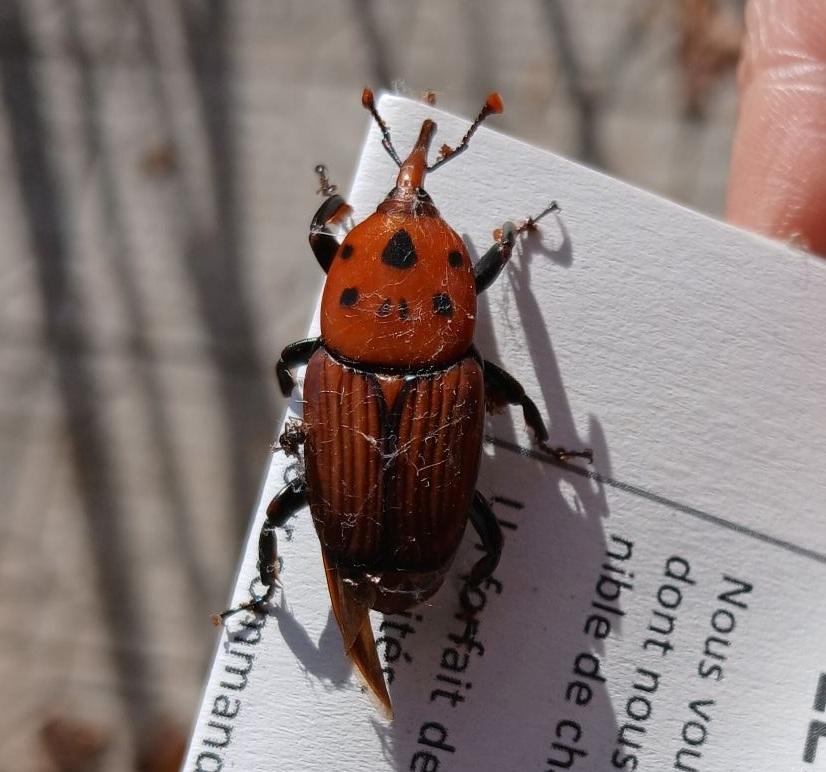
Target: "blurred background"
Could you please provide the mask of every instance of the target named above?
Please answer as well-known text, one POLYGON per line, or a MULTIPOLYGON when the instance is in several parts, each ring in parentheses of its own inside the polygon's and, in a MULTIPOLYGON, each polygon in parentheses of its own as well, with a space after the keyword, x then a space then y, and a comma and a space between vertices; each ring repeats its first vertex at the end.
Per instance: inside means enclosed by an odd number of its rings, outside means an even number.
POLYGON ((323 278, 306 242, 309 220, 319 202, 313 166, 323 161, 342 190, 348 187, 369 118, 360 105, 361 88, 394 89, 418 99, 432 89, 441 108, 473 117, 489 90, 502 91, 507 112, 490 125, 716 216, 721 214, 736 106, 735 77, 742 25, 743 0, 336 0, 0 0, 0 221, 0 495, 0 674, 6 707, 0 716, 0 770, 177 770, 217 634, 208 617, 226 603, 240 547, 283 406, 271 373, 280 347, 304 334, 323 278))

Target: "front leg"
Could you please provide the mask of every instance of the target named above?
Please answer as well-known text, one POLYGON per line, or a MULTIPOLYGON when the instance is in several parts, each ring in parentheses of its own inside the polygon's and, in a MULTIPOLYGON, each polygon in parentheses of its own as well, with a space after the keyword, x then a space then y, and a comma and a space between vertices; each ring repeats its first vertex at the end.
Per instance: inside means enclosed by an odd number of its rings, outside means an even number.
POLYGON ((327 196, 313 217, 310 228, 309 240, 311 248, 322 269, 327 273, 331 263, 340 246, 338 241, 328 227, 329 224, 339 222, 351 212, 351 208, 342 196, 336 194, 336 186, 331 184, 327 177, 327 171, 325 165, 318 165, 315 170, 319 178, 320 185, 319 192, 327 196))
POLYGON ((497 365, 484 360, 484 376, 486 391, 486 399, 489 409, 494 410, 507 404, 522 406, 525 423, 532 430, 537 445, 543 450, 564 461, 576 457, 585 458, 590 464, 594 460, 591 448, 580 451, 570 451, 560 447, 554 449, 548 445, 548 431, 536 405, 526 393, 522 385, 512 376, 497 365))
POLYGON ((523 232, 535 230, 538 221, 550 213, 559 211, 559 207, 556 202, 552 202, 538 215, 529 217, 518 227, 511 222, 506 222, 502 227, 497 242, 484 254, 475 267, 475 280, 477 296, 490 286, 510 259, 517 235, 523 232))
POLYGON ((275 368, 277 380, 283 396, 288 397, 291 393, 296 384, 290 370, 298 366, 307 364, 312 355, 321 345, 321 337, 303 339, 287 345, 283 350, 275 368))
POLYGON ((476 294, 480 294, 492 284, 510 258, 515 241, 517 230, 513 223, 506 221, 501 230, 501 235, 497 242, 485 253, 475 266, 475 278, 476 294))

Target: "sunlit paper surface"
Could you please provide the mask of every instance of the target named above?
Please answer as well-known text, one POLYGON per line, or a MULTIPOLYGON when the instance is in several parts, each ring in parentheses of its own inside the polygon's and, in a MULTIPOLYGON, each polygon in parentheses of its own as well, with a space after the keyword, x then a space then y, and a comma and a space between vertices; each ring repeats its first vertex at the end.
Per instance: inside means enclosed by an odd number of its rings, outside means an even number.
MULTIPOLYGON (((349 669, 330 610, 317 541, 307 509, 298 514, 278 541, 285 564, 275 612, 257 629, 242 614, 222 632, 185 763, 186 770, 453 770, 700 770, 714 772, 826 769, 826 683, 826 414, 826 266, 819 260, 744 233, 490 130, 480 129, 469 150, 427 179, 428 189, 444 217, 465 237, 475 259, 487 249, 499 224, 537 212, 555 197, 563 210, 523 243, 498 281, 481 299, 476 342, 483 355, 518 377, 549 418, 553 444, 595 449, 591 476, 515 452, 531 446, 517 410, 492 417, 478 486, 506 522, 504 555, 472 631, 456 618, 459 577, 475 559, 475 537, 470 531, 444 588, 412 618, 374 616, 376 635, 392 669, 393 723, 384 720, 349 669)), ((436 142, 456 145, 468 122, 404 99, 385 96, 379 104, 403 156, 428 114, 440 124, 436 142)), ((394 184, 395 170, 371 126, 351 194, 356 221, 370 213, 394 184)), ((256 544, 265 506, 287 475, 284 456, 276 453, 269 465, 232 602, 243 600, 256 573, 256 544)))

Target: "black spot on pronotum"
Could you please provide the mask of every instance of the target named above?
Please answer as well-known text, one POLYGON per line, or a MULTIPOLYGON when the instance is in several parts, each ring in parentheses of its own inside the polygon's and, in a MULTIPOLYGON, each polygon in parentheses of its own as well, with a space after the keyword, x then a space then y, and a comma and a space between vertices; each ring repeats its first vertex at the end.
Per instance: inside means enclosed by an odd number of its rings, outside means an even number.
POLYGON ((435 313, 444 316, 451 316, 453 312, 452 302, 449 296, 445 293, 438 293, 433 296, 433 309, 435 313))
POLYGON ((400 319, 407 320, 409 319, 409 307, 407 302, 405 299, 401 299, 398 306, 400 319))
POLYGON ((391 313, 392 307, 391 303, 389 299, 385 299, 377 311, 377 315, 380 317, 386 317, 391 313))
POLYGON ((342 248, 340 256, 344 261, 350 258, 352 254, 354 249, 351 244, 345 244, 342 248))
POLYGON ((353 306, 357 302, 359 295, 357 288, 349 287, 343 290, 340 297, 340 305, 347 307, 353 306))
POLYGON ((382 253, 382 261, 386 264, 396 268, 404 269, 408 269, 414 266, 417 261, 417 257, 411 237, 406 230, 400 229, 389 240, 382 253))
POLYGON ((458 268, 462 267, 463 261, 462 255, 459 251, 455 250, 448 253, 448 262, 451 267, 458 268))

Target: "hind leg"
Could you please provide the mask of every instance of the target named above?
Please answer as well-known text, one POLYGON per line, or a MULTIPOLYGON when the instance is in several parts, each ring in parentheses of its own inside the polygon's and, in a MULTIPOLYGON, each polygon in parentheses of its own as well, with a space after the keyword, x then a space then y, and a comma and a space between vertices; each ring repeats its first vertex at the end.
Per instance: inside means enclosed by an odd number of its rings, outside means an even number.
POLYGON ((262 596, 254 596, 249 600, 235 607, 230 608, 217 615, 214 621, 219 623, 231 615, 244 610, 263 613, 278 585, 278 562, 276 528, 283 527, 291 516, 307 504, 307 492, 306 483, 302 478, 287 484, 272 500, 267 508, 267 515, 260 532, 258 551, 258 567, 260 579, 266 590, 262 596))
POLYGON ((473 496, 469 518, 480 539, 484 554, 473 566, 460 593, 460 603, 464 611, 472 617, 478 610, 469 599, 468 591, 478 587, 482 582, 491 577, 499 562, 503 546, 503 537, 501 527, 488 501, 483 495, 476 491, 473 496))
POLYGON ((487 499, 476 490, 473 497, 470 514, 470 520, 480 539, 485 553, 472 567, 468 580, 468 585, 475 588, 484 580, 492 575, 499 562, 504 542, 501 527, 487 499))

